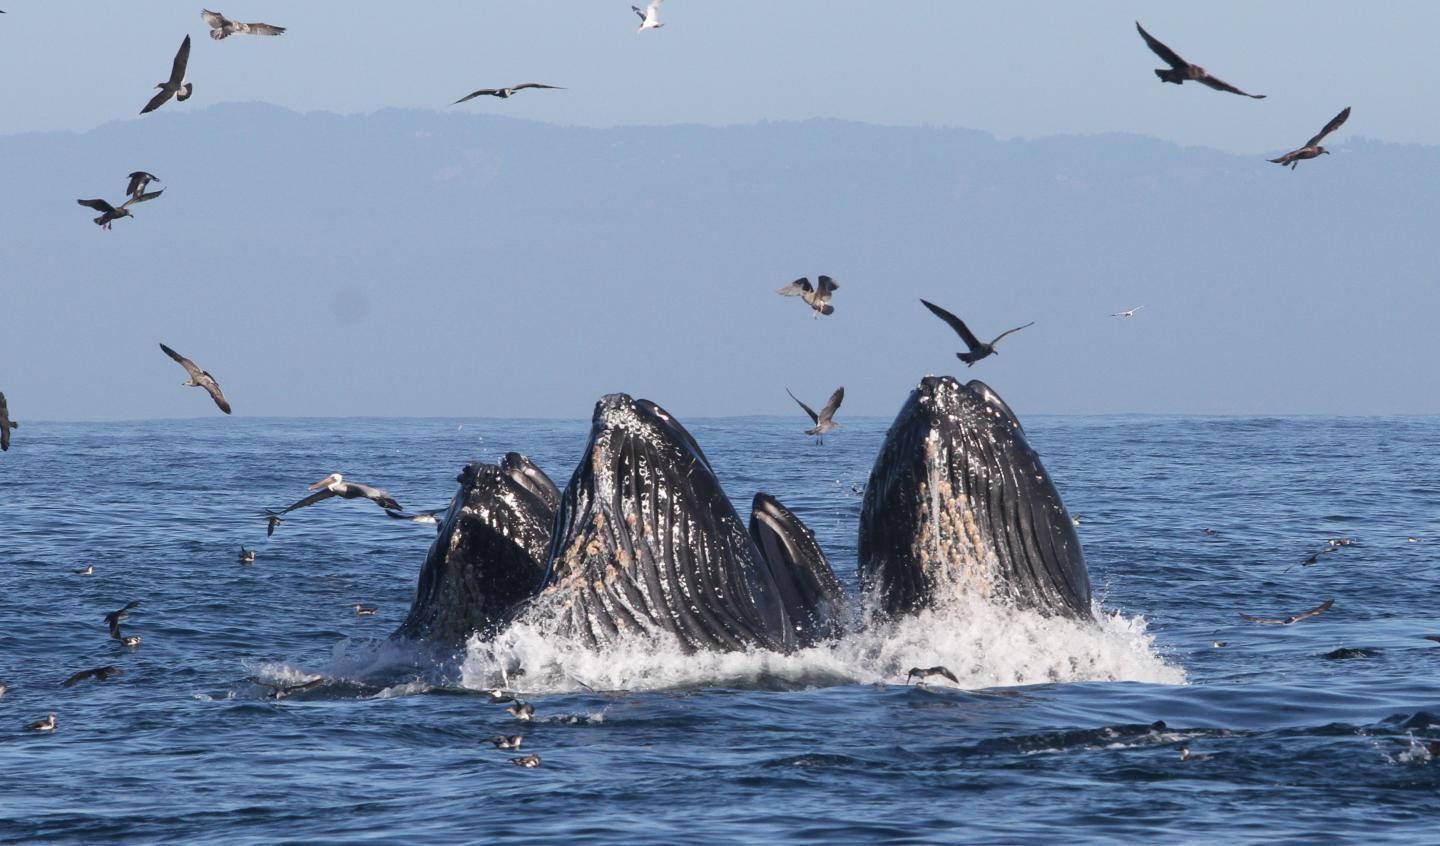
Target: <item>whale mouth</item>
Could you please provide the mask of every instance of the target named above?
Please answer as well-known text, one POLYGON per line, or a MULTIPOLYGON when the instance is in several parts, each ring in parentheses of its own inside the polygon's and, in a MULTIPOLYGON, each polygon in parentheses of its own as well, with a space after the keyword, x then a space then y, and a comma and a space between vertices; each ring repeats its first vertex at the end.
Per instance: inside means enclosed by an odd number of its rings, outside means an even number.
POLYGON ((903 614, 938 605, 957 595, 968 594, 1015 607, 1077 617, 1092 616, 1089 579, 1079 541, 1060 496, 1013 411, 993 389, 978 380, 965 384, 949 376, 927 376, 910 395, 888 432, 867 484, 860 525, 859 553, 862 584, 878 594, 879 607, 886 614, 903 614))

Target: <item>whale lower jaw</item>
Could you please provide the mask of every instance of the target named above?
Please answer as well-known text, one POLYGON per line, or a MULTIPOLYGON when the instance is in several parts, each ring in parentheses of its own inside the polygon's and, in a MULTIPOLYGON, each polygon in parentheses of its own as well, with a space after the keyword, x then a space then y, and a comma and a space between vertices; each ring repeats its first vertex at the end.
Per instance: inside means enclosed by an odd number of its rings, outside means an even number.
POLYGON ((975 380, 965 385, 950 377, 926 377, 909 397, 888 432, 868 482, 860 521, 859 566, 862 583, 884 614, 895 615, 943 605, 951 598, 967 594, 1005 605, 1076 617, 1091 617, 1089 577, 1074 526, 1040 458, 1029 445, 1016 416, 989 387, 975 380))

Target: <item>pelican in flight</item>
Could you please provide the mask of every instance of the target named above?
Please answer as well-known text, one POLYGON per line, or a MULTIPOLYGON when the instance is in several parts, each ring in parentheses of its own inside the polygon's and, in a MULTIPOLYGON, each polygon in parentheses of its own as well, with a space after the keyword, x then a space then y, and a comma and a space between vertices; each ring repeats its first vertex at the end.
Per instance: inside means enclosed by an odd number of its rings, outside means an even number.
POLYGON ((834 291, 838 289, 838 284, 829 276, 819 275, 817 286, 813 287, 807 277, 803 277, 777 290, 781 296, 800 296, 814 311, 813 318, 833 314, 834 308, 830 303, 834 291))
POLYGON ((277 36, 285 32, 286 28, 263 23, 246 23, 230 20, 220 13, 202 9, 201 18, 211 27, 210 38, 217 40, 221 40, 233 34, 247 34, 271 36, 277 36))
POLYGON ((1138 311, 1144 308, 1143 304, 1142 306, 1138 306, 1131 309, 1110 314, 1115 317, 1130 318, 1134 317, 1138 311))
POLYGON ((787 392, 796 403, 802 408, 815 424, 813 428, 804 433, 818 438, 818 443, 823 445, 823 435, 828 432, 840 427, 839 423, 833 421, 833 416, 843 401, 844 391, 843 385, 833 393, 826 404, 818 414, 786 388, 787 392))
POLYGON ((658 18, 659 8, 663 0, 651 0, 643 11, 639 7, 632 5, 632 9, 643 22, 637 30, 637 34, 646 30, 665 26, 658 18))
POLYGON ((1195 81, 1214 89, 1256 99, 1263 99, 1267 95, 1256 95, 1250 94, 1213 76, 1203 68, 1188 62, 1164 44, 1149 34, 1137 21, 1136 28, 1151 50, 1165 62, 1170 65, 1170 69, 1155 69, 1154 72, 1161 81, 1179 85, 1187 81, 1195 81))
POLYGON ((182 366, 188 372, 190 379, 182 386, 191 387, 202 387, 208 392, 220 410, 227 414, 231 414, 231 407, 222 392, 216 380, 207 372, 202 370, 191 361, 167 346, 161 342, 160 346, 163 352, 182 366))
POLYGON ((159 90, 142 110, 141 114, 148 113, 158 108, 173 97, 182 102, 188 99, 193 91, 193 85, 184 81, 191 45, 191 38, 187 34, 174 59, 169 79, 156 85, 159 90))
POLYGON ((18 423, 9 419, 8 408, 3 392, 0 392, 0 451, 8 451, 10 445, 11 435, 11 430, 18 428, 18 423))
POLYGON ((129 209, 130 205, 155 199, 161 195, 164 189, 153 192, 134 193, 117 208, 103 199, 77 199, 77 204, 99 211, 101 215, 93 219, 94 223, 106 230, 110 230, 112 222, 124 217, 133 217, 133 213, 129 209))
POLYGON ((492 96, 502 99, 506 99, 512 96, 517 92, 526 89, 549 89, 564 90, 563 87, 536 83, 526 83, 510 87, 500 88, 490 88, 477 90, 452 103, 452 105, 462 103, 480 96, 492 96))
MULTIPOLYGON (((341 473, 333 473, 308 488, 316 492, 285 508, 278 514, 282 515, 333 497, 348 499, 366 498, 387 510, 402 511, 401 506, 386 491, 360 483, 345 481, 341 473)), ((278 516, 268 512, 267 517, 278 516)))
POLYGON ((1330 151, 1319 145, 1325 137, 1339 128, 1349 117, 1352 108, 1347 107, 1330 120, 1321 131, 1310 139, 1303 147, 1289 152, 1278 158, 1269 160, 1283 166, 1288 164, 1293 171, 1301 160, 1311 159, 1323 154, 1329 154, 1330 151))
POLYGON ((955 354, 970 367, 976 362, 999 352, 995 348, 999 341, 1010 334, 1033 325, 1033 321, 1024 325, 1007 330, 988 343, 982 342, 975 336, 957 316, 938 306, 921 299, 922 304, 951 327, 967 345, 968 352, 955 354))

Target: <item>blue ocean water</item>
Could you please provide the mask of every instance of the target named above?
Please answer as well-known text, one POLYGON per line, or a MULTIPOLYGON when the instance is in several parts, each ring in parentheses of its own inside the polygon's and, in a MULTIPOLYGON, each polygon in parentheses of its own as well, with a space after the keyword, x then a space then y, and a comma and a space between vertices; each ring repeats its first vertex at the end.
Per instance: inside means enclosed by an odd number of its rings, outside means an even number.
MULTIPOLYGON (((330 501, 295 514, 268 540, 258 510, 298 500, 306 485, 333 471, 386 488, 412 510, 446 505, 463 463, 523 450, 563 485, 581 453, 589 421, 401 419, 221 419, 99 424, 25 422, 0 462, 0 684, 0 841, 273 843, 310 841, 586 843, 1100 843, 1104 842, 1437 843, 1440 767, 1425 745, 1440 738, 1440 645, 1423 638, 1440 632, 1440 419, 1025 417, 1026 429, 1080 526, 1102 619, 1084 626, 980 607, 954 609, 794 655, 684 656, 637 648, 596 655, 519 630, 452 656, 434 656, 386 642, 405 614, 434 528, 389 519, 370 503, 330 501), (536 707, 536 724, 524 727, 479 693, 515 662, 528 670, 515 684, 536 707), (484 738, 518 731, 544 764, 533 771, 514 766, 484 738), (1283 616, 1335 598, 1331 612, 1289 627, 1245 624, 1237 612, 1283 616), (143 602, 121 626, 144 641, 131 651, 108 637, 103 615, 134 599, 143 602), (949 665, 964 685, 904 686, 907 668, 949 665), (61 688, 72 671, 111 663, 125 676, 61 688), (319 677, 325 685, 276 702, 265 686, 319 677), (53 711, 59 729, 39 736, 21 727, 53 711), (1355 543, 1302 565, 1333 536, 1355 543), (259 550, 253 567, 236 563, 241 543, 259 550), (355 602, 378 605, 376 617, 357 617, 355 602)), ((793 418, 686 420, 739 507, 762 488, 802 515, 853 590, 859 494, 889 420, 851 419, 817 448, 793 418)))

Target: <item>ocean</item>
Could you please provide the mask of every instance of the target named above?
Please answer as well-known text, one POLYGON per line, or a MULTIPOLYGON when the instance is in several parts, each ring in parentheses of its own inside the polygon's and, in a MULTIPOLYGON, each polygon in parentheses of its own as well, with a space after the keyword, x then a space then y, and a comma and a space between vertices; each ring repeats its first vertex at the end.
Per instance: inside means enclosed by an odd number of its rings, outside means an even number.
MULTIPOLYGON (((1440 642, 1440 519, 1440 418, 1023 417, 1027 432, 1079 525, 1100 615, 1086 624, 976 605, 860 629, 835 643, 789 655, 758 653, 689 656, 638 646, 596 653, 519 628, 449 656, 387 640, 407 612, 434 527, 388 519, 372 502, 328 501, 293 514, 268 540, 259 510, 289 504, 330 471, 385 488, 412 511, 446 506, 464 463, 524 451, 564 487, 584 445, 589 420, 213 418, 100 424, 24 421, 0 463, 0 685, 0 841, 98 843, 476 842, 493 843, 1440 843, 1440 764, 1427 745, 1440 740, 1440 642), (522 725, 482 693, 516 664, 527 672, 511 682, 536 709, 535 723, 522 725), (1334 598, 1330 612, 1289 626, 1248 624, 1239 613, 1284 617, 1334 598), (131 650, 109 637, 103 615, 139 599, 122 629, 143 641, 131 650), (947 665, 962 683, 904 684, 909 667, 947 665), (60 687, 71 672, 107 664, 124 676, 60 687), (267 688, 319 678, 324 684, 277 701, 267 688), (520 752, 498 752, 486 737, 522 733, 520 752), (56 732, 31 734, 23 726, 54 712, 56 732), (533 751, 544 760, 538 770, 513 766, 508 758, 533 751), (1303 563, 1334 537, 1354 542, 1303 563), (258 550, 253 567, 236 562, 241 544, 258 550), (355 603, 376 604, 376 616, 356 616, 355 603)), ((817 447, 797 417, 686 420, 743 517, 755 490, 770 492, 805 519, 853 594, 860 492, 890 420, 854 417, 817 447)))

